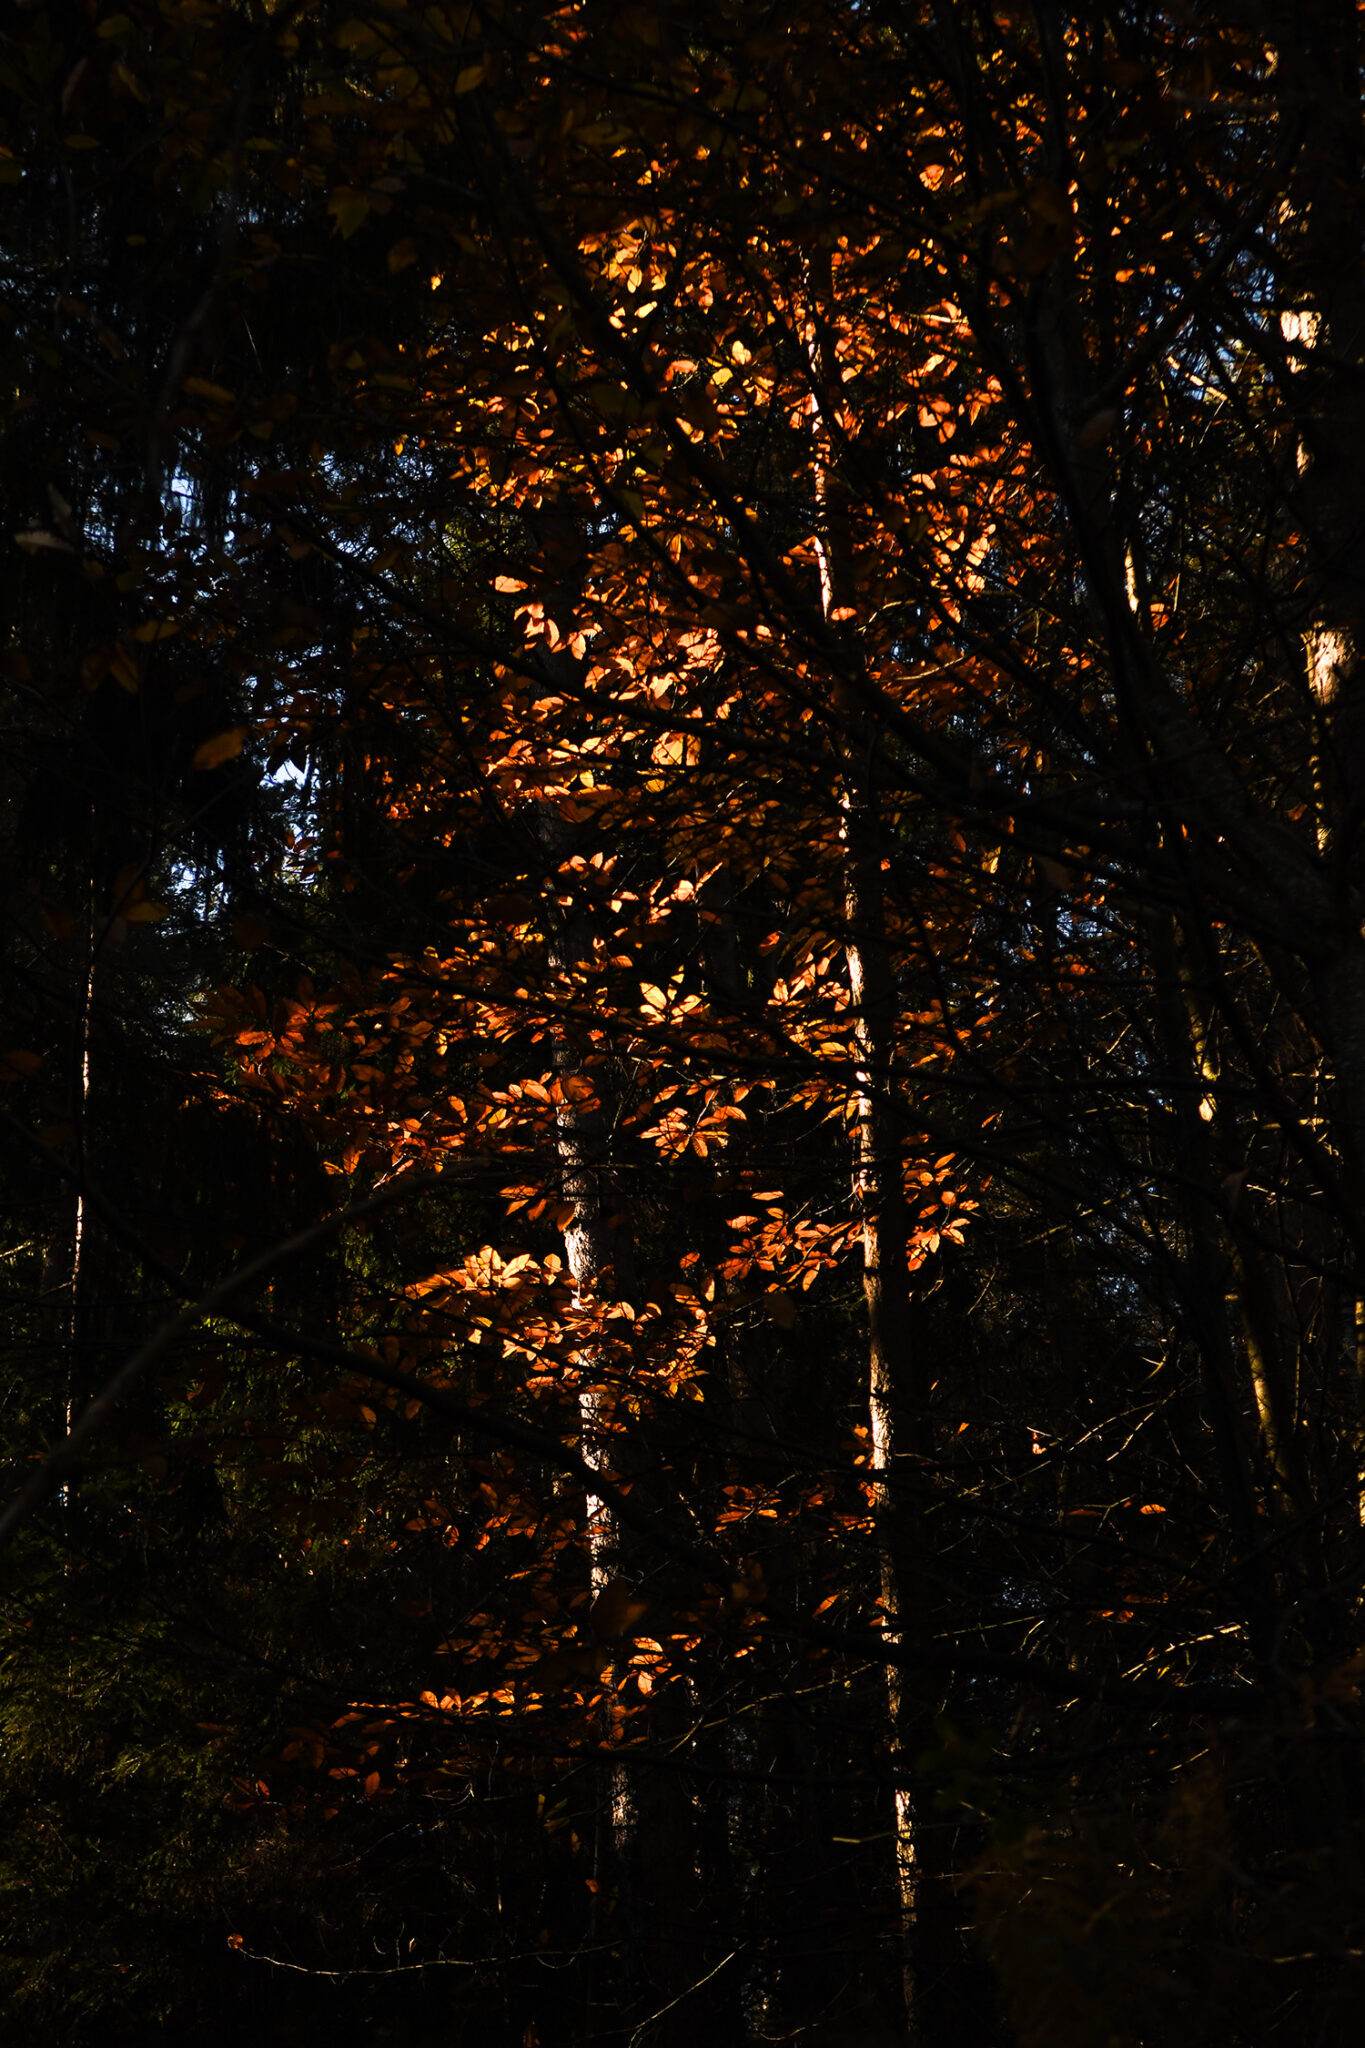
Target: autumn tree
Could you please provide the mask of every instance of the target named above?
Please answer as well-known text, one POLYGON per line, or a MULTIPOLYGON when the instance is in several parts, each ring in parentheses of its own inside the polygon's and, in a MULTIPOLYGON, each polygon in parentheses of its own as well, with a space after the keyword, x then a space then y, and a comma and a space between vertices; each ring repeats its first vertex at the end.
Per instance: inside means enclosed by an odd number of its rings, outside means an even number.
MULTIPOLYGON (((227 1779, 238 1831, 315 1870, 335 1838, 371 1852, 396 1814, 424 1846, 388 1852, 391 1890, 328 1928, 238 1885, 240 1965, 412 1971, 414 2025, 455 1960, 463 2027, 510 2040, 858 2038, 1073 2040, 1344 2040, 1359 1923, 1360 1217, 1355 649, 1358 92, 1354 10, 1194 22, 1155 10, 525 6, 279 10, 147 3, 117 14, 32 8, 10 46, 15 384, 14 812, 54 825, 38 767, 79 737, 78 824, 10 834, 14 945, 31 989, 9 1051, 16 1150, 74 1100, 45 1183, 103 1246, 80 1289, 120 1359, 153 1308, 221 1291, 15 1549, 50 1631, 72 1594, 50 1559, 119 1557, 127 1492, 167 1562, 141 1613, 182 1573, 214 1616, 215 1677, 183 1612, 163 1636, 227 1779), (124 1036, 149 1024, 202 1130, 159 1199, 204 1219, 195 1246, 159 1245, 124 1036), (299 1227, 326 1233, 236 1295, 227 1262, 273 1257, 299 1227), (176 1523, 191 1471, 216 1500, 213 1535, 176 1523), (120 965, 160 947, 169 1005, 120 965), (231 1146, 231 1192, 204 1174, 205 1145, 231 1146)), ((85 1326, 46 1315, 33 1251, 13 1282, 39 1336, 17 1367, 28 1449, 59 1431, 85 1326)))

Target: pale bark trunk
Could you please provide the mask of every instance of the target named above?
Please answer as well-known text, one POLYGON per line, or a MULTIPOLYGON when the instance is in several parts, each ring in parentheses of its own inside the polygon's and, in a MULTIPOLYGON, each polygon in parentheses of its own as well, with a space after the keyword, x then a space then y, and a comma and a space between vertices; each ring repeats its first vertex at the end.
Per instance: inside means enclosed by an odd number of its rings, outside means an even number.
MULTIPOLYGON (((87 1337, 88 1250, 87 1239, 89 1219, 83 1181, 87 1170, 88 1119, 91 1079, 91 1046, 97 957, 102 934, 96 930, 95 884, 92 878, 85 926, 86 938, 74 1063, 72 1119, 75 1132, 76 1162, 82 1178, 77 1184, 73 1206, 64 1400, 65 1429, 68 1436, 83 1403, 84 1377, 83 1353, 87 1337)), ((58 1505, 64 1510, 70 1505, 71 1483, 64 1480, 57 1494, 58 1505)))
MULTIPOLYGON (((590 1313, 603 1295, 617 1292, 617 1261, 601 1183, 604 1137, 601 1109, 576 1099, 568 1086, 554 1116, 560 1194, 573 1209, 562 1230, 575 1312, 590 1313)), ((610 1510, 600 1498, 588 1493, 585 1502, 589 1579, 594 1605, 601 1600, 616 1575, 619 1534, 610 1510)), ((608 1400, 589 1375, 578 1396, 582 1456, 593 1471, 607 1471, 610 1465, 608 1400)), ((569 919, 550 941, 549 964, 571 997, 573 974, 591 944, 581 920, 569 919)), ((556 1032, 551 1056, 560 1083, 593 1083, 586 1069, 584 1044, 567 1025, 556 1032)), ((619 1769, 610 1773, 610 1828, 615 1852, 619 1853, 632 1825, 629 1788, 619 1769)), ((546 813, 539 822, 539 837, 552 863, 565 856, 574 832, 558 815, 546 813)))
MULTIPOLYGON (((897 1410, 913 1389, 911 1309, 908 1267, 908 1213, 903 1184, 899 1123, 891 1098, 895 990, 882 930, 879 865, 874 884, 853 857, 845 907, 849 930, 847 955, 860 1061, 853 1121, 854 1197, 861 1223, 864 1291, 868 1334, 868 1392, 873 1501, 884 1634, 889 1649, 901 1647, 906 1549, 922 1540, 909 1499, 897 1499, 894 1487, 897 1410)), ((916 1955, 922 1874, 913 1795, 900 1785, 894 1791, 896 1880, 900 1902, 907 2040, 917 2044, 923 2037, 916 1955)), ((886 1673, 889 1724, 895 1749, 902 1758, 920 1748, 922 1712, 914 1713, 901 1667, 888 1662, 886 1673)), ((922 1450, 924 1425, 921 1403, 914 1401, 907 1436, 912 1448, 922 1450)))
MULTIPOLYGON (((627 1965, 612 1996, 622 2007, 646 2008, 643 2020, 653 2048, 682 2048, 690 2041, 692 1976, 683 1939, 695 1905, 695 1861, 686 1789, 682 1779, 662 1771, 638 1784, 624 1766, 607 1764, 596 1838, 591 1939, 600 1941, 614 1918, 627 1965)), ((626 1301, 636 1288, 629 1235, 613 1218, 607 1154, 609 1129, 603 1108, 567 1086, 554 1116, 560 1191, 574 1212, 564 1225, 565 1254, 575 1309, 590 1314, 602 1300, 626 1301)), ((629 1545, 606 1503, 589 1493, 585 1498, 589 1577, 593 1599, 588 1618, 617 1679, 630 1652, 624 1638, 631 1602, 629 1545)), ((588 1378, 577 1397, 583 1458, 594 1471, 629 1477, 641 1499, 647 1487, 638 1462, 613 1426, 612 1395, 594 1384, 590 1362, 588 1378)), ((550 964, 571 994, 573 975, 591 959, 591 934, 585 921, 570 916, 550 946, 550 964)), ((601 1083, 588 1067, 585 1040, 568 1025, 557 1032, 551 1057, 559 1081, 601 1083)), ((541 838, 553 862, 565 856, 573 831, 557 818, 543 820, 541 838)), ((601 1736, 608 1741, 611 1727, 604 1715, 601 1736)), ((660 1704, 666 1716, 672 1696, 670 1691, 660 1704)))
MULTIPOLYGON (((894 1067, 897 991, 887 929, 880 849, 855 745, 861 710, 848 686, 836 686, 834 706, 841 728, 845 943, 858 1058, 852 1113, 853 1197, 861 1228, 868 1349, 868 1398, 874 1523, 884 1638, 889 1649, 901 1648, 908 1568, 919 1582, 922 1535, 908 1498, 898 1498, 894 1484, 898 1408, 910 1408, 912 1449, 923 1451, 924 1399, 916 1398, 908 1259, 909 1218, 904 1186, 894 1067)), ((916 2048, 926 2039, 919 1960, 923 1870, 914 1796, 908 1787, 895 1788, 893 1852, 900 1913, 907 2044, 916 2048)), ((815 438, 815 491, 820 523, 815 542, 824 617, 852 602, 856 592, 837 590, 845 578, 847 549, 839 545, 828 487, 830 452, 817 394, 823 388, 837 388, 812 318, 806 335, 813 382, 810 410, 815 438)), ((886 1664, 888 1726, 893 1750, 902 1761, 924 1747, 926 1702, 912 1699, 899 1663, 886 1664)))

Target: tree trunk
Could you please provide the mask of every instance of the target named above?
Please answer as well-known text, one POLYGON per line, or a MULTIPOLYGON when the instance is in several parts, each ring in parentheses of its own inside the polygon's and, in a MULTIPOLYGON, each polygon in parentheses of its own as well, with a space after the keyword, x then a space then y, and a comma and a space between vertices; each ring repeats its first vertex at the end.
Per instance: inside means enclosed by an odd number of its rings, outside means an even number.
MULTIPOLYGON (((589 1940, 618 1939, 613 2028, 627 2018, 640 2037, 639 2048, 682 2048, 691 2039, 688 1994, 704 1971, 688 1967, 688 1944, 697 1908, 692 1820, 684 1778, 662 1769, 637 1779, 624 1765, 606 1764, 597 1818, 589 1940)), ((607 1174, 608 1122, 596 1093, 602 1077, 590 1071, 585 1038, 567 1024, 555 1036, 552 1059, 564 1096, 554 1112, 560 1193, 573 1210, 564 1225, 565 1254, 576 1312, 592 1313, 603 1299, 621 1302, 635 1286, 630 1235, 614 1218, 607 1174)), ((632 1546, 605 1502, 589 1493, 585 1499, 591 1605, 587 1620, 610 1663, 606 1676, 614 1687, 629 1663, 629 1623, 643 1611, 632 1582, 632 1546)), ((583 1456, 593 1470, 629 1478, 643 1499, 648 1484, 615 1422, 612 1393, 588 1382, 578 1396, 583 1456)), ((574 973, 591 960, 591 932, 586 918, 569 916, 550 942, 549 963, 571 1001, 574 973)), ((555 866, 564 858, 574 831, 557 816, 541 820, 540 838, 555 866)), ((605 1745, 614 1739, 610 1714, 603 1712, 600 1734, 605 1745)), ((671 1688, 650 1720, 658 1723, 672 1702, 671 1688)))

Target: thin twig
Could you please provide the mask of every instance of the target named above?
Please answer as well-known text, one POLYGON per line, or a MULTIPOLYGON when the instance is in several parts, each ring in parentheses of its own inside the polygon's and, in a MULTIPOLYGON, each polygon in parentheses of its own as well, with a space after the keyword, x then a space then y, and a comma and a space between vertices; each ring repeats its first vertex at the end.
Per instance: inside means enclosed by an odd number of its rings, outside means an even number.
POLYGON ((728 1954, 713 1969, 636 2027, 630 2038, 627 2048, 635 2048, 648 2029, 709 1982, 731 1961, 739 1954, 741 1950, 735 1949, 728 1954))

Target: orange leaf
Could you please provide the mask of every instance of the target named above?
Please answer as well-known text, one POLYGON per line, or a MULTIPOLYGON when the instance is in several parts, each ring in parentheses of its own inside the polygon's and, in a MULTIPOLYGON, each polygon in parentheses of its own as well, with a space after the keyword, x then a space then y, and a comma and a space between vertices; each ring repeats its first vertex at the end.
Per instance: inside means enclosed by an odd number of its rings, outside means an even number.
POLYGON ((197 748, 192 758, 192 768, 207 772, 242 754, 248 729, 245 725, 239 725, 210 737, 197 748))
POLYGON ((40 1071, 44 1063, 43 1055, 24 1049, 13 1049, 0 1056, 0 1078, 28 1077, 40 1071))

